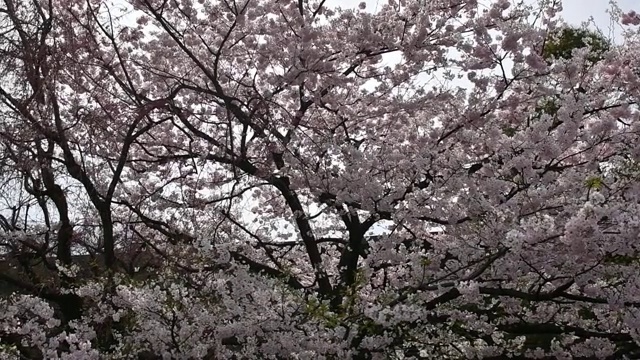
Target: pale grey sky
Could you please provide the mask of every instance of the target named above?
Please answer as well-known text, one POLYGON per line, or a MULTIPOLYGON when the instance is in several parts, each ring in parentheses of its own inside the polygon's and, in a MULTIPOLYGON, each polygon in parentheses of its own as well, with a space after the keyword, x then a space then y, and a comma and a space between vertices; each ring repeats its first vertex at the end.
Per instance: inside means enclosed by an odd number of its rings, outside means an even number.
MULTIPOLYGON (((592 16, 598 26, 604 30, 609 26, 610 20, 610 15, 606 12, 610 7, 609 0, 563 0, 563 6, 564 10, 562 14, 567 21, 574 24, 578 24, 592 16)), ((618 0, 617 2, 621 9, 627 11, 635 8, 639 8, 637 0, 618 0)))

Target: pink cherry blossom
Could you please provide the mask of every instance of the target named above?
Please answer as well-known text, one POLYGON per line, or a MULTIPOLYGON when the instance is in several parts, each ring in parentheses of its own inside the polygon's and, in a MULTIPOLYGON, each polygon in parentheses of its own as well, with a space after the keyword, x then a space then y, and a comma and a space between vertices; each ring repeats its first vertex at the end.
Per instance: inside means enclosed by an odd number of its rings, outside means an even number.
MULTIPOLYGON (((640 350, 640 111, 640 35, 626 28, 622 41, 559 41, 567 26, 560 18, 561 1, 401 0, 339 8, 320 0, 241 0, 5 1, 0 8, 0 358, 53 359, 620 359, 637 357, 640 350)), ((623 25, 640 25, 639 15, 611 8, 623 25)))

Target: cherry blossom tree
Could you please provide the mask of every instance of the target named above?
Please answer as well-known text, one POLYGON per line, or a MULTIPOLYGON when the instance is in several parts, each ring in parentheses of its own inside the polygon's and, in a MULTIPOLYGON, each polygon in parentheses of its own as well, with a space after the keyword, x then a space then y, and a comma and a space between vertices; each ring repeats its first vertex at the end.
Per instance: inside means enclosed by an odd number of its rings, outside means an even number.
POLYGON ((640 92, 638 15, 612 7, 624 31, 622 42, 614 43, 593 30, 569 27, 560 20, 561 1, 541 1, 533 5, 509 0, 403 0, 352 9, 327 7, 324 0, 126 0, 111 2, 95 0, 4 0, 0 6, 0 198, 3 209, 0 215, 0 353, 4 358, 53 359, 466 359, 640 359, 640 124, 637 104, 640 92))

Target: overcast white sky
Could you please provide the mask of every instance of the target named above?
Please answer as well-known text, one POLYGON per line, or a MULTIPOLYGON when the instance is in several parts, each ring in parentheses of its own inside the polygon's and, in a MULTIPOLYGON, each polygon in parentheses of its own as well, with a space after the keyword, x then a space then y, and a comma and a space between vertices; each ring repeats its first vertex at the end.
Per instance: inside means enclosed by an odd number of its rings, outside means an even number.
MULTIPOLYGON (((609 14, 606 12, 610 7, 608 0, 563 0, 563 16, 569 23, 578 24, 583 21, 587 20, 592 16, 598 26, 604 30, 609 26, 610 20, 609 14)), ((640 8, 639 4, 637 0, 618 0, 617 2, 621 9, 626 11, 640 8)))

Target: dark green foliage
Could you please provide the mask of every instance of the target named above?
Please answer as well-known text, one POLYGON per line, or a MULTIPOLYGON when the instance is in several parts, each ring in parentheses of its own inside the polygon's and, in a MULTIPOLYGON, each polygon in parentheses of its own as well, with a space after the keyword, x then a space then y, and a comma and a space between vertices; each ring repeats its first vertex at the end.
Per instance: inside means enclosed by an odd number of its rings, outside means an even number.
POLYGON ((543 47, 542 56, 548 61, 552 59, 571 59, 573 50, 590 46, 591 48, 591 54, 588 58, 589 61, 594 62, 602 60, 604 53, 608 51, 611 45, 608 39, 598 32, 586 29, 567 27, 550 34, 543 47))

